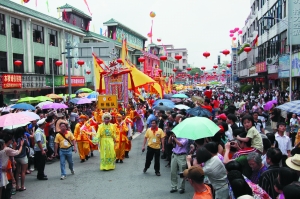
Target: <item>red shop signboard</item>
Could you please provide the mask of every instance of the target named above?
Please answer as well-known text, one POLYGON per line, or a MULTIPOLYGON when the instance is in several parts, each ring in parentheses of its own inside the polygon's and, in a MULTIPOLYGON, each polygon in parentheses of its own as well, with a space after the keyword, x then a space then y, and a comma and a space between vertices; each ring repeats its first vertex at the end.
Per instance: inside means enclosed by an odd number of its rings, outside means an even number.
POLYGON ((265 72, 267 71, 266 62, 261 62, 259 63, 258 63, 254 66, 256 66, 256 73, 260 73, 265 72))
POLYGON ((2 87, 3 89, 16 88, 22 88, 22 75, 20 74, 3 74, 2 79, 2 87))
MULTIPOLYGON (((85 86, 85 78, 81 76, 79 77, 71 77, 71 85, 74 86, 85 86)), ((68 77, 65 77, 65 86, 68 86, 68 77)))

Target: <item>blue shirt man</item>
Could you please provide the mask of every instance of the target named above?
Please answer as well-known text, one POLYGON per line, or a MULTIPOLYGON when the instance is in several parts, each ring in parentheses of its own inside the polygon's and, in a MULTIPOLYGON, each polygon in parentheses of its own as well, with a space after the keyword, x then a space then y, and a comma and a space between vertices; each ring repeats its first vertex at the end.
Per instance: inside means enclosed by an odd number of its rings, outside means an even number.
POLYGON ((151 109, 148 110, 149 115, 146 122, 147 126, 147 128, 150 128, 151 127, 151 123, 152 121, 157 119, 155 115, 153 114, 153 110, 151 109))

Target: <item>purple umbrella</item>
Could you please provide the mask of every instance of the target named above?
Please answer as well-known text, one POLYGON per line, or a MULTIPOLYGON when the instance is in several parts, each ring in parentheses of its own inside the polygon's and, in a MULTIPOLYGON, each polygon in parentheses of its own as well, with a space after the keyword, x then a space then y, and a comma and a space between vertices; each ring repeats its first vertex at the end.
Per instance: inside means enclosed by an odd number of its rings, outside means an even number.
POLYGON ((47 104, 42 107, 42 109, 63 109, 68 108, 68 106, 64 104, 56 103, 50 103, 52 104, 47 104))
POLYGON ((277 104, 277 100, 273 100, 268 102, 264 105, 264 110, 268 111, 269 110, 273 107, 273 104, 277 104))
POLYGON ((89 99, 87 98, 82 98, 76 103, 79 104, 89 104, 93 102, 89 99))

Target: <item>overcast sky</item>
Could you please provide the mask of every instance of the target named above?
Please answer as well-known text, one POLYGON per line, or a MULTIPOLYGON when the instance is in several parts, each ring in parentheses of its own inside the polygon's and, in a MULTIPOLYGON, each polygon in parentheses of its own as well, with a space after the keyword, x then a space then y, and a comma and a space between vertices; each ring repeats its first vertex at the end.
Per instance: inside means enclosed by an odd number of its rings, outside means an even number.
MULTIPOLYGON (((112 18, 113 18, 135 31, 146 36, 150 31, 152 18, 149 15, 151 11, 155 12, 156 16, 153 20, 153 42, 158 43, 156 38, 161 38, 163 44, 173 44, 175 48, 188 48, 188 63, 197 67, 205 66, 210 69, 217 61, 217 57, 223 49, 227 49, 231 50, 231 39, 228 31, 236 27, 243 28, 246 19, 250 12, 250 0, 147 0, 87 0, 91 11, 93 20, 89 29, 99 33, 101 28, 106 29, 102 24, 112 18), (206 59, 202 54, 206 51, 210 52, 211 56, 206 59)), ((48 0, 49 4, 49 15, 58 18, 57 7, 61 6, 67 3, 89 14, 88 10, 83 0, 48 0)), ((23 5, 47 14, 46 0, 37 0, 37 8, 34 0, 30 0, 30 2, 23 5)), ((229 56, 225 57, 222 53, 221 61, 226 60, 231 61, 229 56)), ((12 0, 19 4, 21 0, 12 0)))

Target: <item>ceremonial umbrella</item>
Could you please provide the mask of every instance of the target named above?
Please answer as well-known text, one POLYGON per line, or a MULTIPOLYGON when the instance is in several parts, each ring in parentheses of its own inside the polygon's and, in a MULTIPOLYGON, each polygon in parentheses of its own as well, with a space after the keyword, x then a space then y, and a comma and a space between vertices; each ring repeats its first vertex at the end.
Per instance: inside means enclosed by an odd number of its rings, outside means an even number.
POLYGON ((87 98, 86 98, 82 98, 79 100, 78 101, 76 104, 89 104, 93 102, 89 99, 87 98))
POLYGON ((1 116, 0 117, 0 127, 5 127, 17 125, 24 124, 29 122, 35 120, 35 119, 29 116, 25 115, 20 112, 18 113, 12 113, 1 116))
POLYGON ((48 97, 52 99, 62 99, 62 97, 58 95, 52 93, 52 94, 45 95, 48 97))
POLYGON ((300 114, 300 100, 296 100, 294 101, 288 102, 276 107, 276 108, 289 112, 297 114, 297 115, 300 114))
POLYGON ((35 110, 35 107, 29 104, 23 103, 18 103, 20 104, 16 104, 11 107, 12 108, 16 109, 31 110, 35 110))
POLYGON ((22 98, 16 102, 19 103, 26 103, 24 102, 28 103, 31 103, 36 101, 37 100, 33 97, 25 97, 23 98, 22 98))
POLYGON ((183 94, 176 94, 171 97, 173 98, 189 98, 187 95, 183 94))
POLYGON ((53 103, 49 104, 43 105, 42 109, 63 109, 68 108, 68 106, 64 104, 58 103, 53 103))
POLYGON ((52 99, 46 96, 39 96, 34 98, 35 100, 35 101, 39 102, 52 101, 54 101, 52 99))
POLYGON ((181 138, 185 138, 193 140, 201 139, 202 138, 213 137, 220 129, 216 124, 209 119, 204 117, 191 117, 193 118, 188 118, 184 120, 177 125, 172 130, 176 136, 176 137, 181 138))
POLYGON ((188 114, 193 116, 204 117, 211 117, 212 115, 212 113, 206 109, 205 109, 201 107, 194 107, 196 108, 188 109, 187 112, 188 114))

